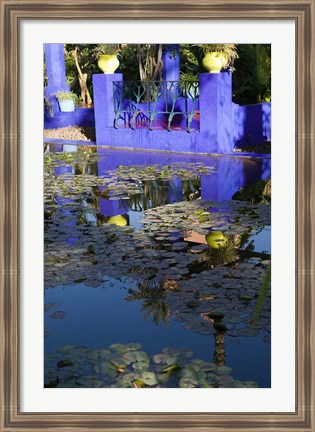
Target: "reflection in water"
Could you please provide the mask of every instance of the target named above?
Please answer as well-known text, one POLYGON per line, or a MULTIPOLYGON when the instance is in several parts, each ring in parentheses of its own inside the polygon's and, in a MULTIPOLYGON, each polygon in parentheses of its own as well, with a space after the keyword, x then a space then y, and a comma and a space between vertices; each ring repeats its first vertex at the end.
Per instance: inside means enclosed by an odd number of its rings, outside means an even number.
MULTIPOLYGON (((248 311, 247 305, 254 304, 257 289, 253 281, 261 276, 260 269, 247 268, 233 279, 232 287, 225 283, 230 277, 229 273, 222 275, 222 268, 237 272, 238 263, 252 256, 256 248, 256 235, 262 245, 261 235, 264 231, 264 226, 253 229, 249 226, 257 215, 245 206, 231 216, 228 211, 212 208, 195 212, 200 199, 230 199, 234 192, 247 182, 266 175, 262 162, 204 158, 207 164, 215 165, 217 173, 192 175, 191 179, 175 177, 171 179, 125 179, 120 183, 112 174, 106 187, 88 179, 99 174, 103 175, 120 166, 119 152, 113 153, 107 151, 102 161, 93 161, 92 152, 88 162, 84 158, 71 165, 70 156, 64 156, 64 166, 48 166, 47 171, 55 174, 57 181, 71 179, 79 182, 74 186, 79 193, 60 195, 54 191, 45 200, 45 229, 54 233, 46 244, 55 244, 56 248, 49 246, 45 264, 51 272, 49 283, 51 287, 58 281, 68 289, 68 284, 61 282, 67 277, 75 283, 79 281, 96 288, 102 285, 104 278, 114 275, 117 279, 118 291, 121 276, 132 276, 136 281, 124 294, 125 303, 141 303, 142 319, 171 328, 173 317, 197 337, 201 335, 213 336, 214 348, 204 356, 209 362, 212 357, 217 366, 223 366, 227 361, 225 338, 241 334, 252 336, 258 333, 245 323, 240 333, 236 314, 240 315, 240 310, 248 311), (169 218, 169 231, 145 225, 146 210, 182 202, 193 205, 192 212, 202 226, 201 232, 177 229, 176 219, 169 218), (232 320, 228 328, 217 316, 213 319, 209 313, 223 308, 227 318, 231 312, 232 320), (148 259, 155 260, 156 268, 150 270, 148 259), (66 235, 69 226, 73 227, 74 234, 66 235), (240 279, 246 279, 246 272, 251 276, 244 284, 240 279), (208 275, 218 270, 213 280, 208 275), (60 250, 64 251, 64 262, 60 257, 60 250), (249 219, 248 225, 244 226, 244 217, 249 219), (68 272, 61 273, 63 264, 68 272), (160 252, 152 259, 153 252, 160 252), (100 272, 94 271, 99 266, 100 272), (163 255, 168 254, 167 260, 163 255)), ((139 158, 145 164, 160 162, 170 164, 174 161, 193 161, 193 156, 145 155, 125 152, 124 165, 139 163, 139 158)), ((132 322, 125 317, 123 302, 117 303, 114 313, 120 317, 115 328, 108 323, 117 340, 133 327, 132 322)), ((86 324, 87 332, 96 332, 93 323, 96 306, 94 298, 86 324)), ((258 323, 261 329, 267 327, 269 322, 268 310, 258 323)), ((149 337, 144 350, 150 349, 158 342, 149 337)), ((174 213, 185 217, 178 207, 170 206, 174 213)), ((72 295, 71 301, 78 306, 81 299, 72 295)), ((268 245, 261 250, 261 254, 270 252, 268 245)), ((161 332, 158 343, 162 341, 166 334, 161 332)), ((177 343, 177 332, 170 343, 177 343)), ((115 318, 107 311, 109 322, 115 318)), ((270 244, 270 230, 265 232, 270 244)), ((64 319, 65 327, 72 314, 68 314, 69 318, 64 319)), ((160 210, 151 219, 158 219, 160 210)), ((108 306, 114 300, 106 298, 108 306)), ((77 343, 70 338, 65 343, 77 343)), ((61 189, 69 191, 66 183, 61 189)), ((100 310, 98 314, 104 316, 104 310, 100 310)), ((138 335, 144 327, 139 326, 138 335)), ((94 341, 97 347, 100 341, 94 341)), ((185 343, 185 336, 180 342, 185 343)), ((71 325, 76 328, 74 320, 71 325)))
POLYGON ((200 177, 193 180, 189 180, 181 181, 179 178, 167 181, 159 180, 143 181, 139 181, 136 183, 140 193, 136 193, 131 196, 128 201, 129 210, 136 212, 140 212, 163 205, 181 201, 184 199, 186 201, 197 198, 200 190, 200 177))
POLYGON ((124 297, 128 301, 138 301, 142 300, 142 305, 140 310, 144 312, 144 319, 152 318, 153 322, 157 325, 161 322, 167 327, 169 323, 170 315, 169 305, 165 300, 165 292, 162 283, 155 287, 154 288, 150 287, 150 281, 146 280, 142 282, 139 282, 136 290, 132 289, 128 289, 128 294, 124 297))
POLYGON ((214 361, 217 366, 224 366, 225 364, 225 360, 226 356, 225 351, 225 346, 224 339, 225 333, 223 332, 217 332, 214 334, 215 346, 214 357, 214 361))
MULTIPOLYGON (((144 319, 152 318, 155 326, 162 322, 166 328, 169 324, 171 314, 169 305, 165 299, 165 295, 167 291, 179 290, 179 283, 176 281, 166 279, 157 286, 151 288, 149 279, 138 283, 137 289, 129 289, 128 294, 124 297, 128 301, 142 301, 142 305, 140 310, 144 312, 144 319)), ((224 366, 226 357, 224 339, 225 335, 224 324, 222 324, 220 319, 216 319, 212 320, 215 330, 213 337, 214 339, 214 356, 213 354, 214 363, 218 366, 224 366)))

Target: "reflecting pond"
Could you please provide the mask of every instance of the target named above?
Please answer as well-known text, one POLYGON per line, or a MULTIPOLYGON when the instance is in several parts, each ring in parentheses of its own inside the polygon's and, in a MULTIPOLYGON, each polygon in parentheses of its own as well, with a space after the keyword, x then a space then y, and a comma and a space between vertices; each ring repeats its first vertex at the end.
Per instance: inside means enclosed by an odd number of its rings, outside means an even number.
POLYGON ((233 195, 242 187, 270 177, 270 159, 186 155, 75 147, 63 149, 50 145, 45 154, 45 372, 44 380, 47 387, 271 387, 270 333, 271 329, 270 265, 271 221, 269 200, 262 194, 260 203, 232 200, 233 195))

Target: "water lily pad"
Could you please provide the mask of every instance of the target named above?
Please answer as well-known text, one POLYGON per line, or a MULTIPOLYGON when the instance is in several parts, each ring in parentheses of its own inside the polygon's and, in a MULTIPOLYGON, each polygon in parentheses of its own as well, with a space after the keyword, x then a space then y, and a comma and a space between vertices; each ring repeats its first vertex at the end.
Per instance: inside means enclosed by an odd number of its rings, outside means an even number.
POLYGON ((141 380, 139 379, 134 379, 132 382, 133 387, 136 388, 145 388, 149 386, 141 380))
POLYGON ((59 369, 65 367, 73 366, 74 364, 73 362, 67 359, 66 359, 59 361, 57 364, 57 368, 59 369))
POLYGON ((198 383, 198 380, 193 378, 187 377, 181 377, 179 381, 179 387, 184 388, 192 388, 197 387, 198 383))
POLYGON ((96 377, 91 375, 86 375, 88 376, 82 376, 78 378, 75 379, 75 383, 79 386, 82 387, 91 388, 95 388, 102 387, 103 381, 100 379, 96 377))
POLYGON ((114 365, 110 362, 106 361, 102 361, 94 366, 94 371, 98 373, 98 374, 107 375, 113 378, 114 377, 115 377, 117 373, 116 366, 114 365))
POLYGON ((61 304, 52 302, 50 303, 46 303, 44 306, 44 310, 45 312, 50 311, 50 310, 60 306, 60 305, 61 304))
POLYGON ((64 319, 67 315, 68 314, 62 311, 58 311, 51 313, 49 316, 50 318, 55 319, 64 319))
POLYGON ((148 370, 150 363, 149 359, 148 361, 139 361, 132 364, 133 369, 136 371, 144 371, 148 370))
POLYGON ((141 379, 146 385, 153 386, 157 384, 158 383, 157 381, 156 374, 153 372, 152 372, 146 371, 148 372, 143 372, 141 375, 141 379))

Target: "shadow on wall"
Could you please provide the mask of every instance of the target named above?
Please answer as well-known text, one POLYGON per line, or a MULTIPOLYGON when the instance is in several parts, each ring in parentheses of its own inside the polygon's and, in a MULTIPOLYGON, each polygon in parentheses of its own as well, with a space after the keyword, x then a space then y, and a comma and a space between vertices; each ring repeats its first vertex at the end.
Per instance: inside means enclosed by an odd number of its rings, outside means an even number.
POLYGON ((240 106, 233 103, 233 121, 235 126, 234 133, 234 138, 235 146, 237 147, 249 145, 258 145, 271 140, 271 102, 262 103, 244 106, 240 106))

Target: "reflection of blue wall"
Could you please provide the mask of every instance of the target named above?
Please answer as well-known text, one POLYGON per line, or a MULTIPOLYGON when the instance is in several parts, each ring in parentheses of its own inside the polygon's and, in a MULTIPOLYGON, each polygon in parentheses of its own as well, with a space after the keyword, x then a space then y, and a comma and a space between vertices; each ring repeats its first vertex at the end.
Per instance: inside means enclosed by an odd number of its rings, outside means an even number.
POLYGON ((238 191, 240 187, 254 183, 257 181, 271 177, 271 167, 270 160, 253 159, 245 158, 234 158, 236 159, 224 157, 216 159, 216 173, 209 176, 201 175, 201 195, 202 199, 209 199, 219 201, 231 199, 234 193, 238 191))
POLYGON ((168 198, 168 203, 172 203, 182 201, 183 197, 182 190, 182 181, 180 178, 176 177, 171 180, 169 189, 168 190, 168 195, 167 200, 168 198))
MULTIPOLYGON (((98 171, 99 175, 106 175, 109 170, 115 169, 120 165, 128 166, 133 165, 150 165, 154 164, 167 165, 179 163, 186 163, 188 171, 190 163, 202 162, 207 166, 214 167, 214 174, 208 175, 201 175, 201 189, 202 199, 225 200, 229 200, 236 191, 241 187, 255 182, 259 180, 271 177, 271 159, 259 159, 235 157, 228 156, 214 157, 198 155, 192 155, 165 153, 133 152, 121 150, 98 149, 98 154, 102 156, 98 163, 98 171)), ((178 187, 182 181, 178 180, 178 187)))
POLYGON ((54 168, 54 173, 58 175, 65 174, 69 173, 74 174, 74 170, 73 166, 69 165, 62 165, 54 168))
POLYGON ((101 197, 100 198, 100 214, 101 214, 108 217, 117 215, 122 214, 126 212, 126 206, 124 202, 124 200, 107 200, 101 197))

